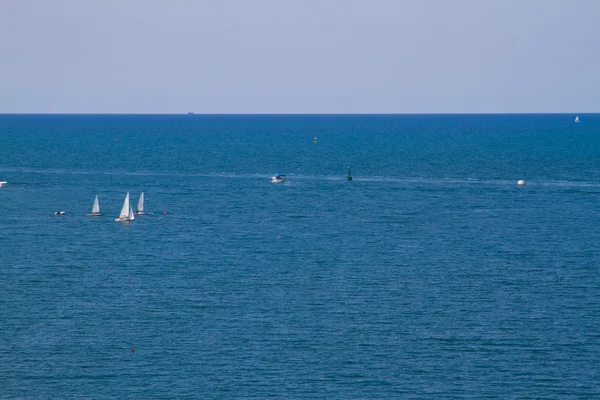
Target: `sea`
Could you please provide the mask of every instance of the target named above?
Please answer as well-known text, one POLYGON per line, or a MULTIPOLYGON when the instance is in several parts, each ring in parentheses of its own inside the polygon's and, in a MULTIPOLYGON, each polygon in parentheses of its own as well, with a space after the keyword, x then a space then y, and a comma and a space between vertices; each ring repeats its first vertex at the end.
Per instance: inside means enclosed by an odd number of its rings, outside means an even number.
POLYGON ((599 399, 600 391, 600 114, 580 114, 580 124, 572 114, 460 115, 0 115, 0 180, 9 182, 0 191, 0 399, 74 399, 79 398, 168 399, 599 399), (137 215, 132 223, 115 223, 128 192, 134 209, 143 191, 148 215, 137 215), (89 217, 96 194, 104 216, 89 217), (270 183, 276 172, 287 175, 286 183, 270 183))

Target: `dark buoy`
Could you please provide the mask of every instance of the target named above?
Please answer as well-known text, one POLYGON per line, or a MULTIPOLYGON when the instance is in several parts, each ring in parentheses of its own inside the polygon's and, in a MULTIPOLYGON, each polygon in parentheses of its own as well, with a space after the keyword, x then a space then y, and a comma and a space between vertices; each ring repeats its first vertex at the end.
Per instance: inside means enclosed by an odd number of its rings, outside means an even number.
POLYGON ((352 180, 350 165, 348 168, 347 176, 347 180, 350 181, 352 180))

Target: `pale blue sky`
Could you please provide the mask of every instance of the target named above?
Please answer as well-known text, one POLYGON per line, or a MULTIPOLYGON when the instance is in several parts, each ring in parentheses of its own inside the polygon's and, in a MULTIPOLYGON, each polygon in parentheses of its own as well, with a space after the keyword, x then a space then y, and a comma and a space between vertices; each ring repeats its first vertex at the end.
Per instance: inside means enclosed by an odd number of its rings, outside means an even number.
POLYGON ((240 113, 368 113, 597 112, 600 104, 600 0, 266 0, 112 0, 94 1, 72 0, 0 0, 0 113, 240 113))

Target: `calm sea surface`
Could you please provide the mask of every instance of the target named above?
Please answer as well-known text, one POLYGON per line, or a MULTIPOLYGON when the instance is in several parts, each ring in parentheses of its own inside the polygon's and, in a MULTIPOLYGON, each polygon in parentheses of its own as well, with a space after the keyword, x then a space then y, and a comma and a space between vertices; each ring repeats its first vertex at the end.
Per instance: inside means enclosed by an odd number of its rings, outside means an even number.
POLYGON ((0 190, 0 398, 55 399, 84 398, 323 398, 327 399, 600 398, 600 115, 580 115, 581 124, 573 124, 574 115, 270 116, 21 116, 1 115, 0 120, 0 180, 10 183, 0 190), (150 215, 140 216, 131 224, 114 223, 128 191, 134 206, 143 190, 150 215), (87 218, 97 193, 104 216, 87 218), (274 173, 287 173, 286 184, 269 183, 274 173), (344 180, 348 166, 352 166, 353 181, 344 180), (526 187, 517 187, 517 179, 526 179, 526 187))

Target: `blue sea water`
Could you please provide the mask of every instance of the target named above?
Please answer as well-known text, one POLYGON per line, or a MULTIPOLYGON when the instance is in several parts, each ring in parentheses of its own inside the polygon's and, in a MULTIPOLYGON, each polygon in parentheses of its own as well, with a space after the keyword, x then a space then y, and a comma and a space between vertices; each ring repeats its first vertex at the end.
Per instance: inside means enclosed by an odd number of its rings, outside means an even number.
POLYGON ((581 115, 581 124, 574 124, 572 115, 311 115, 300 116, 157 115, 1 115, 0 120, 0 179, 10 183, 0 190, 0 398, 54 399, 63 398, 324 398, 329 399, 600 398, 600 115, 581 115), (134 206, 143 190, 150 216, 139 216, 130 224, 115 223, 127 191, 134 206), (96 193, 105 216, 88 217, 96 193), (282 185, 268 182, 274 173, 285 173, 289 180, 282 185), (352 166, 353 182, 344 179, 348 166, 352 166), (517 179, 526 179, 526 187, 517 187, 517 179))

